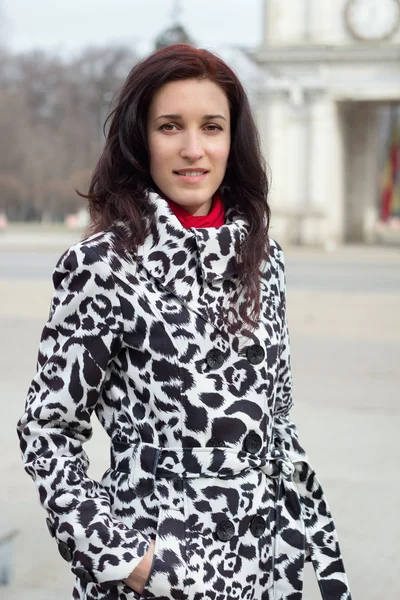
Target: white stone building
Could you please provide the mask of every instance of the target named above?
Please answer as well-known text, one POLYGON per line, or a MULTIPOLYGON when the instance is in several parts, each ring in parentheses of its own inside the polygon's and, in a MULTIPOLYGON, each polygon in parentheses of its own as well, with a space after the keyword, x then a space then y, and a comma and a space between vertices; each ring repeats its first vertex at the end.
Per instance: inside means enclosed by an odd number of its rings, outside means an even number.
POLYGON ((379 225, 381 209, 381 176, 388 133, 384 126, 390 112, 399 108, 400 100, 400 0, 259 0, 264 2, 264 33, 262 46, 248 54, 258 65, 259 77, 252 75, 249 85, 261 132, 264 152, 272 171, 271 204, 273 211, 273 235, 285 242, 331 247, 344 242, 373 242, 387 239, 398 220, 390 219, 379 225))

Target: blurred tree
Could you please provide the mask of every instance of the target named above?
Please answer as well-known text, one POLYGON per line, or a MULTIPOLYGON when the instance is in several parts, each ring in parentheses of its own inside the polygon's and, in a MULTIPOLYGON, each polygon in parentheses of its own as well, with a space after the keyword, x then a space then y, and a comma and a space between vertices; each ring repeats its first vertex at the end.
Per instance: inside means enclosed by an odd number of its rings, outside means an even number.
POLYGON ((40 217, 48 219, 62 219, 67 213, 82 207, 83 200, 75 196, 74 187, 88 189, 87 177, 96 164, 104 142, 102 129, 113 99, 128 73, 138 60, 138 56, 130 47, 114 47, 88 48, 73 60, 66 62, 59 58, 36 51, 18 55, 0 49, 0 172, 21 183, 26 191, 25 195, 18 195, 16 186, 11 192, 12 184, 3 181, 3 191, 8 190, 5 197, 18 196, 14 211, 7 200, 7 214, 10 219, 40 217), (22 203, 26 210, 19 208, 22 203))
POLYGON ((17 219, 25 217, 26 213, 29 208, 26 204, 26 200, 28 196, 27 189, 23 182, 14 176, 6 173, 0 173, 0 213, 4 213, 11 219, 17 219))

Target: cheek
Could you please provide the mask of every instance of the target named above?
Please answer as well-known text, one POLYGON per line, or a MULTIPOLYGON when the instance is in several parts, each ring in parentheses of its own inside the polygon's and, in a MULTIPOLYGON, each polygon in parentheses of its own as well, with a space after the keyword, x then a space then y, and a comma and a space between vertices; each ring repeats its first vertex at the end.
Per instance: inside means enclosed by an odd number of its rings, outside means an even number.
POLYGON ((226 167, 229 155, 229 147, 225 146, 217 148, 216 148, 213 153, 213 157, 215 164, 219 169, 224 170, 226 169, 226 167))
POLYGON ((226 137, 223 139, 215 140, 215 143, 210 146, 209 150, 213 160, 216 166, 225 169, 228 161, 230 150, 230 137, 226 137))
POLYGON ((172 158, 173 153, 171 149, 171 145, 165 144, 160 140, 155 141, 149 141, 149 145, 150 163, 151 169, 165 167, 167 162, 172 158))

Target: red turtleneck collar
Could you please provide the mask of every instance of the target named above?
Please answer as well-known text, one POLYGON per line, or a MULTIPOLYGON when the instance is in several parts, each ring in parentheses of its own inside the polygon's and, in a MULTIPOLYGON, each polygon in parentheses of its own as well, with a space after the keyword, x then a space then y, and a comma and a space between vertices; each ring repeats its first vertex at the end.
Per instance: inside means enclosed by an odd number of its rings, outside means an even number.
POLYGON ((223 199, 218 195, 215 194, 210 212, 206 215, 194 216, 188 212, 185 208, 166 198, 166 200, 171 210, 185 228, 188 229, 193 227, 198 228, 219 227, 223 225, 225 221, 224 217, 225 213, 223 199))

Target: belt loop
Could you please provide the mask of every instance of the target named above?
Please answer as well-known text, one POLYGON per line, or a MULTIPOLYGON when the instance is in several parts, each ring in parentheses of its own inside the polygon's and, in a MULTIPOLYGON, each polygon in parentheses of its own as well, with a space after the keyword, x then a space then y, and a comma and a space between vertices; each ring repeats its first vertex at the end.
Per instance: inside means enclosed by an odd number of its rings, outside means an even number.
POLYGON ((113 439, 111 443, 111 459, 110 464, 112 469, 121 473, 127 473, 129 480, 129 484, 132 488, 136 496, 141 497, 146 496, 154 492, 156 472, 160 454, 160 449, 156 446, 140 442, 132 443, 113 439))

